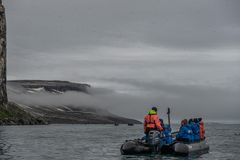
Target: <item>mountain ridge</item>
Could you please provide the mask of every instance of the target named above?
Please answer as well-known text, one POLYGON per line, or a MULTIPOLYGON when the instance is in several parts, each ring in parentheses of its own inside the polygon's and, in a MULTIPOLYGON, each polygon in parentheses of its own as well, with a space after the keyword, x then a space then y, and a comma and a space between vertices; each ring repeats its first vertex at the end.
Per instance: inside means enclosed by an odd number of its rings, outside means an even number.
POLYGON ((51 123, 79 124, 112 124, 116 123, 123 124, 138 124, 142 123, 136 120, 119 116, 111 113, 106 109, 95 106, 84 105, 80 104, 80 100, 76 102, 72 102, 75 98, 78 99, 83 96, 87 96, 91 101, 91 93, 88 91, 91 87, 91 85, 83 83, 73 83, 68 81, 52 80, 12 80, 7 82, 8 93, 10 101, 16 103, 23 109, 33 115, 42 117, 46 119, 51 123), (51 100, 51 104, 44 101, 51 100))

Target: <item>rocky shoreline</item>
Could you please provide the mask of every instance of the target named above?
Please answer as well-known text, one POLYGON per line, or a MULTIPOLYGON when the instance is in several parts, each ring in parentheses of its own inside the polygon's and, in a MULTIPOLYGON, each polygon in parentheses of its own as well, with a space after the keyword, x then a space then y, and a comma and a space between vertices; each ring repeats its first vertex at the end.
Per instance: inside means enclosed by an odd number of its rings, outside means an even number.
POLYGON ((45 118, 41 117, 35 117, 25 111, 18 106, 17 104, 9 102, 8 104, 0 107, 0 125, 45 125, 49 124, 47 120, 45 118))

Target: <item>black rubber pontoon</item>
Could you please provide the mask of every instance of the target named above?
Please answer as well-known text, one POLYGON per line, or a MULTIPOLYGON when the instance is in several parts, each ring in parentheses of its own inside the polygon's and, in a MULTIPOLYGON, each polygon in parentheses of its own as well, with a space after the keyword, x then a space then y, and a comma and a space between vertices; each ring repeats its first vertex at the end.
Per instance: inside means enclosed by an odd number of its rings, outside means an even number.
POLYGON ((178 154, 189 154, 197 152, 202 152, 207 151, 205 152, 209 151, 209 145, 206 140, 203 140, 199 142, 188 143, 182 142, 178 142, 174 144, 174 152, 178 154))
POLYGON ((120 150, 122 155, 129 155, 144 154, 152 153, 152 151, 150 147, 145 143, 138 139, 134 140, 129 140, 125 141, 124 145, 123 143, 120 150))
POLYGON ((171 145, 164 145, 160 148, 162 149, 156 148, 155 148, 149 145, 141 140, 137 139, 138 140, 129 140, 127 141, 122 145, 120 150, 122 155, 128 155, 147 154, 157 153, 160 154, 178 154, 187 155, 193 153, 201 152, 202 154, 203 152, 205 153, 209 151, 209 146, 206 140, 205 140, 198 142, 189 143, 183 142, 175 142, 171 145))

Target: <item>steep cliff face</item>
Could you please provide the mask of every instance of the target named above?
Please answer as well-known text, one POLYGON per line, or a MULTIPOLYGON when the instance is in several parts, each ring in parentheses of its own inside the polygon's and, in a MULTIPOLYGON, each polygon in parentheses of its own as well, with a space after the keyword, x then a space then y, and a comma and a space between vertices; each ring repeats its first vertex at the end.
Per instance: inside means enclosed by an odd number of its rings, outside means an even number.
POLYGON ((8 98, 7 100, 6 83, 6 24, 5 9, 2 3, 2 0, 0 0, 0 105, 1 105, 7 104, 8 98))
POLYGON ((8 100, 6 86, 6 24, 5 9, 2 3, 2 0, 0 0, 0 125, 13 125, 20 124, 24 125, 35 124, 46 124, 45 120, 41 118, 35 117, 21 109, 17 104, 13 103, 8 103, 8 100))

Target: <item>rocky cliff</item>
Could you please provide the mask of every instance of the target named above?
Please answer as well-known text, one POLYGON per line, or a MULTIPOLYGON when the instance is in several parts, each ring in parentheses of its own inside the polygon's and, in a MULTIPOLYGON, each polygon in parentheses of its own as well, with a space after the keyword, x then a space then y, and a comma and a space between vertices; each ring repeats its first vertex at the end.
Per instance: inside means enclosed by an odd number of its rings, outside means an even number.
POLYGON ((4 125, 25 124, 46 124, 46 120, 45 122, 42 118, 37 118, 26 112, 17 105, 18 104, 12 103, 8 103, 8 100, 6 86, 6 43, 7 45, 6 36, 6 30, 7 30, 6 26, 6 22, 5 9, 2 3, 2 0, 0 0, 0 125, 4 125))
POLYGON ((0 105, 4 106, 3 105, 7 104, 8 98, 7 100, 6 83, 6 24, 5 9, 3 5, 2 4, 2 0, 0 0, 0 105))

